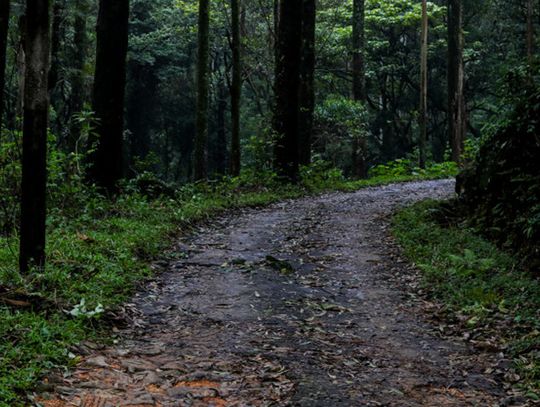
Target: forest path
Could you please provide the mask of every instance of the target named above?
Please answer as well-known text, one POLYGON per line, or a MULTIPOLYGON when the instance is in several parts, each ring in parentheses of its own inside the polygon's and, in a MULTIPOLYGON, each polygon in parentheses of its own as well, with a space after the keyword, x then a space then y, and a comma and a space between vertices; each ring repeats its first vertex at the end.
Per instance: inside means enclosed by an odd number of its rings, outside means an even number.
POLYGON ((458 341, 439 338, 416 307, 406 300, 407 292, 394 278, 404 266, 388 233, 390 215, 398 206, 423 199, 449 197, 453 189, 453 181, 443 180, 402 184, 361 190, 354 193, 335 193, 280 203, 264 209, 248 210, 221 219, 185 239, 177 248, 186 257, 168 265, 166 270, 126 305, 129 327, 118 328, 118 345, 101 348, 81 346, 85 359, 73 373, 60 379, 52 400, 44 402, 44 406, 307 406, 496 406, 503 395, 493 379, 482 374, 482 359, 458 341))

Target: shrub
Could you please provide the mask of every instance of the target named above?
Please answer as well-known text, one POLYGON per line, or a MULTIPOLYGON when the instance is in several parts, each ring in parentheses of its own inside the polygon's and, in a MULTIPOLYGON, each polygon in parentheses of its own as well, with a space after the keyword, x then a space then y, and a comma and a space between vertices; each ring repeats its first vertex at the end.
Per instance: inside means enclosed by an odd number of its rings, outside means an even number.
POLYGON ((540 150, 540 87, 526 83, 522 97, 509 99, 515 101, 515 105, 508 117, 503 117, 492 133, 487 135, 473 163, 467 166, 458 178, 458 190, 460 201, 467 209, 474 225, 486 235, 506 247, 520 250, 528 257, 531 269, 538 270, 540 266, 540 150))

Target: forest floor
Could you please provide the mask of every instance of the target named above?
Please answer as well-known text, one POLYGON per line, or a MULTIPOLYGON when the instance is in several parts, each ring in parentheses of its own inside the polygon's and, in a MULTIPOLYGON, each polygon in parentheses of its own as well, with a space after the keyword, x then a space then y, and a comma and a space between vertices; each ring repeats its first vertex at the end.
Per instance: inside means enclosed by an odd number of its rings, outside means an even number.
POLYGON ((116 327, 114 344, 107 346, 85 343, 72 352, 82 356, 81 362, 72 372, 49 377, 47 384, 54 392, 40 401, 45 407, 68 406, 98 407, 115 406, 436 406, 485 406, 512 405, 500 383, 490 374, 494 361, 492 356, 474 351, 459 339, 442 336, 435 325, 430 322, 422 301, 410 292, 416 278, 411 266, 401 259, 399 249, 390 234, 390 216, 398 207, 427 198, 446 198, 452 195, 453 181, 444 180, 407 183, 366 189, 353 193, 333 193, 283 202, 261 209, 247 209, 218 219, 186 237, 175 248, 179 259, 158 264, 164 271, 146 284, 123 309, 116 327))

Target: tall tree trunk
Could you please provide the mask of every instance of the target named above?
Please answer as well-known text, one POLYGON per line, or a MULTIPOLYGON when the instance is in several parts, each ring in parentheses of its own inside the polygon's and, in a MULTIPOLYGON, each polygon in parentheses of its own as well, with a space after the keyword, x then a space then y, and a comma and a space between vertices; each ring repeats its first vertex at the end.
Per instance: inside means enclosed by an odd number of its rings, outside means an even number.
POLYGON ((46 160, 48 116, 49 26, 49 0, 27 0, 26 65, 26 84, 24 98, 23 144, 22 173, 21 220, 20 231, 20 269, 22 273, 26 273, 33 267, 43 267, 45 262, 46 196, 46 160))
POLYGON ((3 123, 4 101, 5 76, 6 62, 6 57, 8 34, 10 11, 10 0, 0 0, 0 141, 1 139, 1 132, 3 123))
POLYGON ((223 78, 220 78, 217 87, 217 118, 216 116, 217 124, 217 136, 215 148, 213 149, 214 155, 215 171, 217 175, 225 175, 227 170, 227 147, 226 126, 227 102, 227 87, 223 78))
POLYGON ((311 150, 313 135, 315 97, 314 82, 316 58, 315 51, 316 7, 316 0, 303 0, 302 31, 302 58, 300 66, 301 83, 300 87, 299 152, 299 161, 301 165, 310 165, 312 156, 311 150))
POLYGON ((300 70, 302 42, 301 38, 302 30, 302 12, 303 0, 280 0, 280 6, 278 40, 278 52, 275 91, 275 107, 273 124, 274 128, 274 165, 276 170, 281 177, 292 182, 298 182, 299 164, 299 142, 298 138, 299 124, 299 104, 300 70))
POLYGON ((449 132, 452 154, 452 160, 458 163, 461 161, 466 128, 466 118, 464 96, 464 79, 463 48, 464 44, 462 27, 463 13, 463 9, 462 0, 448 0, 448 95, 449 99, 448 104, 449 132))
POLYGON ((231 158, 230 167, 231 175, 236 176, 240 175, 241 163, 240 132, 240 108, 241 100, 242 78, 241 43, 240 14, 240 0, 231 0, 232 26, 232 71, 231 98, 231 118, 232 122, 231 143, 231 158))
POLYGON ((85 77, 84 70, 87 53, 88 40, 87 35, 86 14, 88 10, 87 0, 77 0, 75 6, 74 34, 73 61, 72 88, 70 98, 70 111, 71 115, 70 128, 70 132, 68 144, 69 150, 74 152, 78 150, 82 130, 80 121, 75 117, 82 112, 87 96, 85 90, 85 77))
POLYGON ((422 12, 421 35, 421 50, 420 99, 419 126, 420 130, 419 139, 419 164, 420 168, 425 168, 426 162, 427 129, 427 106, 428 64, 428 25, 427 0, 422 0, 422 12))
POLYGON ((23 117, 25 86, 26 58, 26 25, 27 18, 25 14, 22 14, 18 19, 19 40, 17 54, 17 63, 18 87, 17 100, 15 114, 17 120, 22 119, 23 117))
MULTIPOLYGON (((365 0, 354 0, 353 5, 352 32, 353 60, 353 73, 353 97, 355 101, 365 103, 367 98, 365 72, 365 0)), ((358 178, 364 178, 366 175, 366 164, 365 159, 367 144, 363 136, 355 135, 353 139, 352 152, 352 175, 358 178)))
POLYGON ((197 85, 197 109, 196 120, 197 130, 194 145, 194 176, 195 180, 203 180, 207 178, 208 152, 208 136, 209 86, 209 0, 199 0, 198 37, 197 85))
POLYGON ((533 20, 534 14, 534 9, 533 0, 527 0, 527 53, 529 65, 532 66, 534 54, 534 24, 533 20))
POLYGON ((279 38, 278 40, 279 32, 280 6, 280 0, 273 0, 273 25, 274 33, 273 31, 274 39, 273 37, 274 43, 274 62, 275 74, 277 77, 277 69, 279 57, 279 38))
POLYGON ((90 157, 91 166, 89 170, 90 180, 110 193, 114 193, 117 187, 117 183, 122 176, 123 168, 122 160, 123 144, 124 114, 125 83, 126 77, 126 60, 128 45, 129 0, 100 0, 99 12, 97 26, 97 40, 96 63, 93 96, 93 110, 96 117, 96 134, 90 142, 95 145, 94 150, 90 157))
POLYGON ((356 101, 364 102, 366 98, 365 62, 365 0, 354 0, 353 9, 352 29, 353 63, 353 96, 356 101))

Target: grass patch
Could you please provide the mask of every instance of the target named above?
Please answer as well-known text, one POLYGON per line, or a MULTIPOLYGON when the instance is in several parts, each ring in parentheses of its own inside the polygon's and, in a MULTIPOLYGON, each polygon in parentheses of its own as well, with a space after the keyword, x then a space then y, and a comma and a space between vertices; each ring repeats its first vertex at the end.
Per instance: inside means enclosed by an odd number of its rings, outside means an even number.
POLYGON ((531 398, 540 398, 540 281, 522 270, 519 260, 501 251, 493 244, 478 236, 464 223, 451 226, 443 226, 435 220, 441 204, 433 201, 427 201, 402 210, 394 218, 393 230, 407 257, 416 263, 423 273, 425 287, 432 296, 447 306, 449 315, 454 316, 471 334, 471 338, 479 341, 494 336, 499 339, 499 343, 514 359, 519 377, 518 384, 523 387, 531 398))

